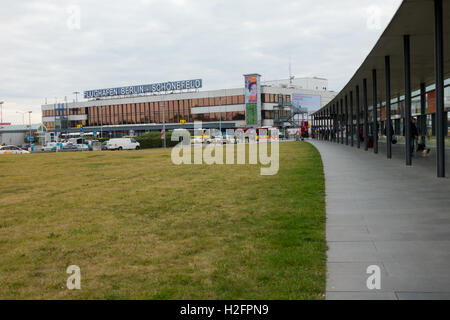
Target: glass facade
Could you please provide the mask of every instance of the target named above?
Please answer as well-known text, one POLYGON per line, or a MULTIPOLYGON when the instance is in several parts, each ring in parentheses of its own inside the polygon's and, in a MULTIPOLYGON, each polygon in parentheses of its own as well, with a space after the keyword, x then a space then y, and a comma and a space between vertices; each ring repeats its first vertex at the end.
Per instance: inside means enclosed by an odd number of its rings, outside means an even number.
MULTIPOLYGON (((201 121, 208 122, 245 120, 245 111, 221 112, 215 112, 196 114, 191 114, 191 109, 195 107, 208 107, 244 104, 244 95, 210 97, 176 100, 122 104, 115 104, 98 106, 74 108, 69 108, 68 115, 86 115, 86 120, 69 121, 67 125, 71 128, 76 128, 77 125, 88 126, 122 125, 137 124, 158 124, 163 123, 163 107, 164 109, 165 123, 180 123, 181 119, 187 122, 201 121)), ((261 98, 263 103, 272 103, 277 104, 280 95, 276 94, 268 94, 262 93, 261 98)), ((273 119, 273 111, 262 111, 262 119, 273 119)), ((43 110, 43 117, 55 117, 54 110, 43 110)), ((51 121, 43 121, 48 129, 55 129, 55 122, 51 121)), ((291 95, 282 95, 283 100, 286 102, 291 102, 291 95)))
MULTIPOLYGON (((434 86, 426 88, 429 90, 425 96, 425 114, 422 115, 421 111, 420 96, 420 91, 413 91, 411 97, 411 115, 417 119, 417 127, 420 135, 426 136, 428 143, 435 144, 435 91, 434 86), (426 117, 423 122, 425 126, 422 128, 421 122, 422 117, 426 117)), ((393 129, 398 143, 405 143, 404 130, 404 120, 403 116, 405 111, 405 96, 401 96, 391 100, 391 116, 393 129)), ((444 110, 446 110, 446 115, 443 117, 447 119, 447 134, 445 144, 446 148, 450 148, 450 85, 447 84, 444 90, 444 110)), ((378 134, 380 141, 386 141, 386 121, 385 102, 382 102, 381 109, 379 105, 377 110, 382 112, 377 114, 379 123, 378 128, 378 134)), ((373 109, 371 105, 368 108, 369 133, 371 136, 374 127, 369 123, 373 123, 373 109)))

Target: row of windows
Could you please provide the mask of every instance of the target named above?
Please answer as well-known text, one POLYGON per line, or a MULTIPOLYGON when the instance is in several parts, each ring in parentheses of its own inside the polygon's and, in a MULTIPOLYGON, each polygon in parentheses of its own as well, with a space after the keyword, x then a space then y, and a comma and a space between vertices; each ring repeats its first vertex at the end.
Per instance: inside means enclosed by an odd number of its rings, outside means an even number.
MULTIPOLYGON (((265 120, 270 120, 274 119, 274 111, 269 111, 263 110, 262 113, 262 119, 265 120)), ((281 110, 279 111, 278 112, 278 117, 284 118, 288 117, 291 113, 290 110, 281 110)))
MULTIPOLYGON (((170 100, 165 102, 166 106, 170 108, 172 105, 176 106, 181 105, 185 105, 191 107, 214 106, 226 105, 243 104, 244 102, 244 95, 239 95, 237 96, 228 96, 205 98, 200 98, 181 100, 170 100)), ((64 110, 58 110, 52 109, 43 111, 43 117, 49 117, 59 115, 79 115, 86 114, 89 109, 96 108, 94 107, 84 107, 80 108, 71 108, 64 110)), ((162 109, 162 102, 146 102, 148 103, 129 104, 132 105, 147 105, 157 106, 159 104, 162 109)), ((103 108, 110 107, 108 106, 103 106, 103 108)))
POLYGON ((81 115, 86 114, 88 108, 86 107, 82 107, 80 108, 72 108, 62 109, 54 110, 56 109, 47 110, 43 110, 42 115, 44 117, 60 116, 75 115, 81 115))
POLYGON ((181 120, 191 121, 192 116, 190 112, 192 105, 192 100, 174 100, 176 101, 139 103, 104 106, 90 107, 88 110, 88 121, 89 125, 104 125, 127 124, 154 123, 163 123, 163 107, 164 111, 165 121, 169 123, 179 122, 181 120))
MULTIPOLYGON (((79 124, 86 126, 112 125, 127 124, 163 123, 163 105, 164 107, 165 123, 179 123, 181 119, 190 122, 199 120, 206 121, 219 121, 220 119, 224 121, 244 120, 245 116, 243 112, 233 112, 213 113, 197 115, 191 114, 191 107, 212 106, 244 104, 244 95, 234 96, 178 100, 114 105, 77 108, 69 109, 69 114, 87 114, 87 121, 79 121, 75 123, 70 123, 70 128, 79 124)), ((263 102, 270 102, 277 103, 279 98, 278 94, 263 94, 262 97, 263 102)), ((43 117, 50 117, 55 115, 55 110, 43 110, 43 117)), ((263 114, 263 119, 273 119, 273 112, 269 113, 263 114)), ((288 103, 291 97, 285 94, 282 99, 288 103)))
MULTIPOLYGON (((245 111, 240 111, 238 112, 230 112, 193 114, 171 113, 165 114, 166 123, 178 123, 182 120, 186 120, 187 122, 202 121, 228 121, 245 120, 245 111)), ((109 116, 103 116, 101 122, 95 119, 88 122, 86 121, 69 121, 69 127, 76 127, 78 123, 86 126, 115 125, 122 124, 134 124, 157 123, 162 123, 162 121, 154 121, 154 118, 148 116, 140 113, 137 114, 137 119, 144 119, 141 121, 135 121, 136 114, 132 113, 127 113, 122 117, 126 120, 119 122, 110 121, 109 116)), ((262 111, 262 119, 274 119, 274 111, 262 111)), ((290 112, 289 110, 285 111, 280 111, 279 116, 285 117, 289 116, 290 112)), ((156 112, 156 120, 163 118, 162 112, 156 112)))
MULTIPOLYGON (((158 111, 154 117, 150 117, 144 113, 127 113, 123 114, 118 118, 125 121, 119 122, 111 121, 110 116, 117 120, 116 116, 106 112, 100 119, 104 119, 101 121, 95 118, 96 112, 100 112, 97 109, 93 114, 93 118, 87 122, 88 121, 69 121, 68 127, 75 127, 79 124, 86 126, 97 126, 125 124, 152 123, 162 123, 162 112, 158 111), (156 119, 161 119, 160 122, 151 120, 156 119), (135 119, 142 120, 141 122, 135 122, 135 119)), ((223 121, 230 121, 245 120, 245 111, 239 111, 237 112, 230 112, 195 114, 169 113, 165 115, 166 119, 166 123, 178 123, 182 120, 186 120, 187 122, 202 121, 210 121, 214 122, 223 121)), ((262 113, 262 119, 274 119, 274 111, 268 111, 264 110, 262 113)), ((44 125, 49 129, 55 129, 55 122, 44 122, 44 125)), ((290 112, 289 110, 279 111, 279 116, 285 117, 289 116, 290 112)), ((103 107, 104 110, 114 107, 109 108, 103 107)))
MULTIPOLYGON (((43 110, 42 116, 46 117, 89 114, 89 122, 101 122, 102 120, 114 124, 118 124, 125 121, 128 122, 140 123, 146 119, 152 119, 152 113, 154 114, 155 122, 162 122, 162 119, 157 120, 156 112, 161 111, 163 102, 150 102, 118 105, 114 105, 98 107, 89 107, 73 108, 57 110, 53 109, 49 110, 43 110), (131 117, 120 119, 120 115, 126 115, 131 117), (117 117, 113 114, 119 113, 117 117), (100 117, 104 117, 101 121, 100 117)), ((244 104, 244 95, 238 96, 228 96, 209 98, 201 98, 182 100, 170 100, 165 102, 166 112, 169 116, 176 113, 181 114, 187 118, 192 107, 220 106, 227 105, 244 104)), ((279 103, 279 95, 266 93, 261 95, 261 99, 263 103, 279 103)), ((291 98, 290 95, 283 95, 282 97, 284 102, 290 102, 291 98)))
MULTIPOLYGON (((279 101, 279 94, 261 94, 261 99, 262 103, 278 103, 279 101)), ((291 102, 291 96, 289 95, 282 95, 282 97, 283 101, 288 103, 291 102)))
MULTIPOLYGON (((157 123, 162 123, 165 116, 165 123, 179 123, 181 119, 188 122, 201 121, 228 121, 245 120, 245 112, 219 112, 213 113, 191 114, 189 109, 178 106, 178 107, 170 105, 165 107, 165 115, 161 110, 162 106, 154 108, 147 109, 145 105, 138 104, 136 105, 126 105, 99 107, 91 108, 88 118, 88 125, 94 126, 103 125, 134 124, 157 123)), ((274 119, 274 111, 262 111, 262 119, 274 119)), ((279 115, 285 117, 290 114, 290 110, 279 111, 279 115)))
MULTIPOLYGON (((166 114, 166 123, 178 123, 182 120, 186 120, 187 122, 202 121, 230 121, 245 120, 245 114, 244 110, 239 112, 232 112, 212 113, 187 115, 179 114, 166 114)), ((85 121, 69 121, 69 127, 75 127, 79 124, 82 124, 84 126, 103 126, 108 125, 129 124, 162 123, 162 122, 153 121, 145 115, 141 118, 141 114, 138 114, 138 119, 143 119, 143 121, 139 122, 125 120, 119 123, 117 122, 112 122, 107 118, 103 119, 106 121, 100 121, 94 120, 89 122, 85 121)), ((44 125, 49 129, 55 128, 55 124, 52 120, 52 122, 44 122, 44 125)), ((135 117, 136 114, 131 113, 124 115, 124 119, 131 119, 135 117)), ((162 113, 158 112, 156 117, 162 119, 162 113)))
MULTIPOLYGON (((405 110, 405 103, 404 96, 400 96, 391 100, 391 115, 403 115, 405 110)), ((428 114, 434 114, 436 109, 435 100, 435 89, 426 93, 425 98, 425 112, 428 114)), ((412 115, 416 115, 421 114, 421 106, 420 91, 417 91, 412 94, 411 99, 411 111, 412 115)), ((444 110, 450 110, 450 86, 447 85, 444 89, 444 110)), ((384 120, 385 108, 385 102, 382 102, 382 104, 378 104, 377 110, 381 110, 384 120)), ((368 109, 370 114, 373 108, 369 105, 368 109)), ((341 104, 339 103, 340 110, 342 110, 341 104)), ((336 105, 333 109, 336 110, 336 105)))

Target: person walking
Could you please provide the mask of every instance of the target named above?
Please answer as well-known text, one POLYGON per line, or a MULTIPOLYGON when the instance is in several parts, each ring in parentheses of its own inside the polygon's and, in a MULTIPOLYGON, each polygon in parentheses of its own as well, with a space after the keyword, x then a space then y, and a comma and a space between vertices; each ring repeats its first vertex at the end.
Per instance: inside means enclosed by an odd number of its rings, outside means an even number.
POLYGON ((418 130, 416 124, 416 119, 413 117, 411 117, 411 125, 410 136, 411 140, 410 149, 411 156, 413 156, 414 150, 415 150, 418 137, 418 130))
POLYGON ((387 139, 387 127, 389 124, 391 137, 391 142, 392 144, 395 139, 396 141, 395 137, 395 133, 394 128, 392 124, 392 122, 388 123, 390 124, 386 123, 385 122, 384 133, 387 139))

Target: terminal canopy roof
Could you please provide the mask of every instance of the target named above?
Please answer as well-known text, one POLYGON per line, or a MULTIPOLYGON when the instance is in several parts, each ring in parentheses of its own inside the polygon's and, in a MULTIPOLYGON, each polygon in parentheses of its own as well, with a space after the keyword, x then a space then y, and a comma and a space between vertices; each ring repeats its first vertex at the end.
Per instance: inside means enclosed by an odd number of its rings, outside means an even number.
MULTIPOLYGON (((362 89, 363 79, 367 79, 368 106, 372 106, 372 70, 375 69, 377 74, 377 102, 386 101, 385 86, 385 56, 390 56, 391 74, 391 99, 404 95, 404 60, 403 35, 410 35, 411 91, 419 90, 421 82, 427 86, 435 83, 435 52, 434 48, 435 42, 434 29, 435 25, 433 0, 404 0, 372 50, 350 80, 333 100, 319 110, 315 114, 327 109, 352 91, 355 100, 355 86, 359 85, 361 107, 363 98, 362 89)), ((443 0, 444 79, 449 79, 450 73, 450 0, 443 0)))

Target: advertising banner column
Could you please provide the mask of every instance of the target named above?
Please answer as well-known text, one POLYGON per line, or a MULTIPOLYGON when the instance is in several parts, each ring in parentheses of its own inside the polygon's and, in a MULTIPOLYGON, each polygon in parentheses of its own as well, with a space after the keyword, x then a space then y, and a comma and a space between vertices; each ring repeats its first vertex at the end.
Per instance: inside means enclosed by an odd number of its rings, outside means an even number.
POLYGON ((246 125, 250 125, 261 126, 261 104, 260 75, 258 74, 244 74, 245 82, 245 113, 246 125))

